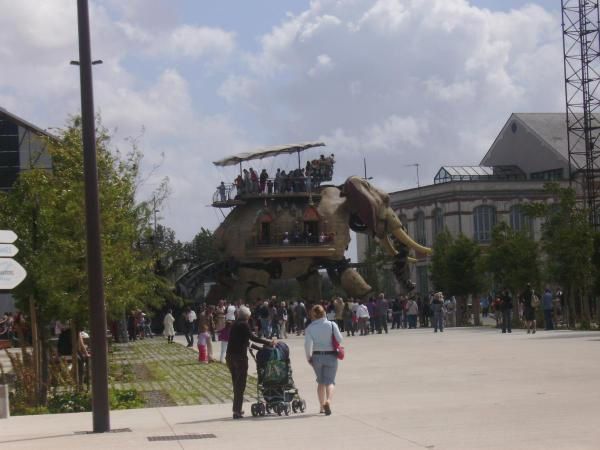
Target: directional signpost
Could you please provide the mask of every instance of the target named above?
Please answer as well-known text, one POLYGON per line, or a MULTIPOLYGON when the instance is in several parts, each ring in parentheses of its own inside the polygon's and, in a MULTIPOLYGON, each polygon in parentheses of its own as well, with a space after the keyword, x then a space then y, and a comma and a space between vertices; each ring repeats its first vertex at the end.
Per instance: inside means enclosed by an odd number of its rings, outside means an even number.
MULTIPOLYGON (((11 258, 18 253, 17 247, 11 244, 17 240, 17 236, 12 230, 0 230, 0 291, 13 289, 21 283, 25 278, 27 274, 25 269, 16 261, 11 258)), ((9 410, 8 389, 8 385, 0 385, 0 419, 9 418, 9 410)))
POLYGON ((13 231, 9 230, 0 230, 0 243, 12 244, 12 243, 16 241, 17 237, 17 236, 13 231))
POLYGON ((17 239, 17 235, 12 230, 0 230, 0 290, 11 290, 20 284, 25 278, 27 274, 26 270, 16 261, 11 258, 18 253, 17 247, 11 244, 17 239))

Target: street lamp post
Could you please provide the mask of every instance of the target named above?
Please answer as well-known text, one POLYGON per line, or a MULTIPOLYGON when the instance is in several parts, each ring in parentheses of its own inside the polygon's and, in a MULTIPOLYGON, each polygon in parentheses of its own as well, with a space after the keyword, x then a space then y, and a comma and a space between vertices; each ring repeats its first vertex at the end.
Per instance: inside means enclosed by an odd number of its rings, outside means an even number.
POLYGON ((77 0, 79 43, 79 59, 81 95, 82 131, 84 165, 88 275, 90 320, 90 338, 92 373, 92 399, 93 431, 97 433, 110 431, 110 425, 108 391, 108 376, 106 330, 106 315, 104 297, 102 256, 101 252, 98 183, 96 152, 95 121, 93 96, 91 51, 88 0, 77 0))

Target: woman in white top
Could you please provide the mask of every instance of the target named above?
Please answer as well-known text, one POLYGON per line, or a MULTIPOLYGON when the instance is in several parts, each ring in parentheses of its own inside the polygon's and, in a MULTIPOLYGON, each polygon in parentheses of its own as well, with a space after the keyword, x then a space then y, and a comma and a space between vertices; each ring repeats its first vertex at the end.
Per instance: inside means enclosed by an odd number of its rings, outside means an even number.
POLYGON ((313 368, 317 377, 318 386, 317 391, 320 407, 320 412, 330 416, 331 412, 331 402, 332 400, 338 363, 337 356, 337 352, 332 343, 332 336, 334 336, 338 343, 341 343, 343 338, 336 323, 325 319, 325 309, 320 305, 316 305, 310 310, 312 321, 305 331, 305 350, 307 359, 309 363, 313 368))
POLYGON ((162 334, 168 338, 168 343, 172 343, 174 338, 174 334, 175 334, 173 325, 175 320, 172 314, 172 310, 170 309, 169 309, 163 320, 164 330, 162 334))

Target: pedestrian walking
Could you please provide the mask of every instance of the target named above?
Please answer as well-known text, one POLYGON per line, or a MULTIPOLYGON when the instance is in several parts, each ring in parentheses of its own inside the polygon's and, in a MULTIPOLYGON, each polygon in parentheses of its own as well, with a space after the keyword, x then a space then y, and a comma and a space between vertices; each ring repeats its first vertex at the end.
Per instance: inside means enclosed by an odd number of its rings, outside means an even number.
POLYGON ((383 330, 387 335, 388 331, 387 318, 389 304, 385 297, 384 293, 380 293, 377 300, 374 308, 375 316, 375 324, 378 334, 382 334, 383 330))
POLYGON ((392 311, 392 322, 391 329, 395 329, 394 328, 398 329, 401 327, 402 307, 400 301, 397 297, 392 303, 391 307, 392 311))
POLYGON ((204 364, 208 364, 209 360, 209 353, 209 345, 211 345, 211 337, 207 325, 203 324, 200 329, 198 334, 197 341, 197 345, 199 353, 198 358, 199 362, 204 364))
POLYGON ((352 317, 353 319, 353 313, 349 302, 345 302, 342 312, 343 324, 343 328, 347 334, 347 336, 354 336, 355 332, 353 328, 352 317))
POLYGON ((542 303, 544 314, 544 320, 545 330, 554 330, 553 315, 553 307, 554 309, 553 300, 553 296, 551 290, 547 287, 542 298, 542 303))
POLYGON ((512 320, 513 300, 508 289, 506 287, 502 293, 500 297, 500 307, 502 314, 502 333, 512 333, 512 320))
POLYGON ((407 302, 407 315, 408 325, 409 329, 417 329, 417 318, 419 310, 418 309, 418 305, 416 301, 411 297, 407 302))
POLYGON ((530 283, 527 283, 526 287, 522 295, 521 301, 524 309, 523 313, 527 328, 527 334, 531 333, 535 334, 536 330, 536 322, 534 300, 535 293, 530 283))
MULTIPOLYGON (((251 314, 250 309, 245 306, 239 306, 237 314, 237 318, 231 328, 226 354, 226 362, 231 374, 233 387, 233 419, 242 419, 245 413, 242 409, 248 370, 248 359, 247 352, 251 341, 267 345, 274 345, 274 341, 270 341, 256 336, 251 330, 248 324, 251 314)), ((252 343, 252 348, 259 350, 259 347, 252 343)))
POLYGON ((443 295, 442 292, 437 292, 434 296, 431 305, 433 312, 433 322, 434 332, 438 333, 438 330, 443 333, 444 326, 443 322, 444 314, 443 295))
POLYGON ((365 336, 369 334, 369 325, 370 317, 368 307, 364 304, 362 300, 359 300, 359 304, 358 306, 356 315, 357 315, 359 331, 360 336, 365 336))
POLYGON ((194 325, 197 319, 197 316, 194 310, 187 306, 184 312, 185 319, 184 322, 185 327, 184 332, 187 343, 187 347, 193 347, 194 341, 194 325))
POLYGON ((172 314, 172 310, 170 308, 165 315, 163 319, 163 324, 164 328, 163 331, 163 335, 168 338, 168 343, 173 343, 175 333, 174 328, 174 324, 175 320, 172 314))
POLYGON ((446 323, 446 327, 456 327, 456 315, 457 303, 455 297, 451 296, 445 300, 444 304, 446 323))
POLYGON ((337 342, 341 343, 343 338, 336 323, 325 318, 325 309, 320 305, 315 305, 311 310, 311 324, 306 328, 305 337, 305 350, 308 363, 312 366, 317 378, 317 392, 320 408, 320 412, 326 415, 330 415, 332 411, 331 406, 334 390, 335 381, 338 365, 337 352, 333 345, 332 340, 333 336, 337 342))
POLYGON ((226 355, 232 324, 230 321, 226 321, 225 325, 219 332, 219 340, 221 344, 219 361, 224 364, 226 355))

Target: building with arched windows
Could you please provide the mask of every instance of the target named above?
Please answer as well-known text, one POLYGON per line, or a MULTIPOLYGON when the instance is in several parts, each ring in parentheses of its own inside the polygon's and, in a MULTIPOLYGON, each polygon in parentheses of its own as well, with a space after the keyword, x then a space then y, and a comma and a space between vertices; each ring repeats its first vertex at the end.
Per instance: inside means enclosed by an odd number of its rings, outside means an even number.
MULTIPOLYGON (((423 245, 432 246, 437 235, 446 228, 455 237, 461 233, 485 246, 490 242, 494 225, 504 221, 516 230, 527 230, 538 240, 540 236, 540 223, 524 214, 522 205, 532 202, 554 201, 544 190, 545 182, 556 181, 567 186, 569 173, 567 136, 564 113, 519 114, 514 112, 505 124, 478 166, 442 166, 434 177, 433 184, 390 193, 391 205, 408 229, 410 235, 423 245)), ((412 278, 421 294, 430 291, 428 268, 429 260, 424 257, 412 266, 412 278)), ((362 236, 358 236, 358 253, 359 261, 364 257, 365 247, 362 236)))

